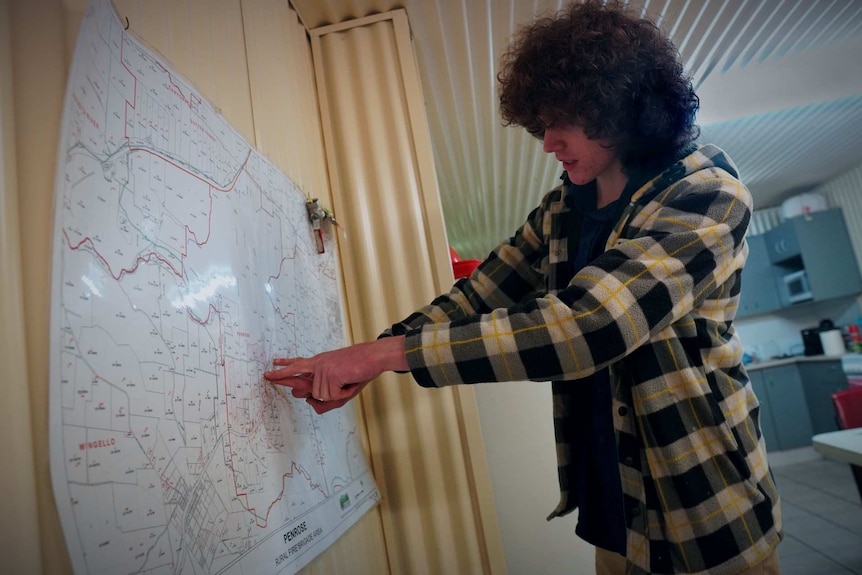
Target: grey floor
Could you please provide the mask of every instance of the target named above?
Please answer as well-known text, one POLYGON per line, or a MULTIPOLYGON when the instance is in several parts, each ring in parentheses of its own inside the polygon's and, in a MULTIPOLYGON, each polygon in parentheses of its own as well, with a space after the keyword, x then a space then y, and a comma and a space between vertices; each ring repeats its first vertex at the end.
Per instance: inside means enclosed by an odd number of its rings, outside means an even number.
POLYGON ((768 456, 782 500, 782 515, 786 536, 779 546, 779 553, 782 575, 862 575, 862 502, 849 465, 823 459, 810 450, 798 452, 777 452, 768 456))

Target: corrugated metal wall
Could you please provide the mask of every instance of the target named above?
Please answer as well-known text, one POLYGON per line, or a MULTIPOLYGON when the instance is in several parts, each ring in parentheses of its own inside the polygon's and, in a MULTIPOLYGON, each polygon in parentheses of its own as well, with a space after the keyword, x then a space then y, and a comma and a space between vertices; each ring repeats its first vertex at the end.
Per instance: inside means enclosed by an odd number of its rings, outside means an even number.
POLYGON ((862 270, 862 165, 816 188, 812 191, 824 194, 829 201, 830 206, 842 208, 845 221, 848 228, 852 245, 856 255, 858 265, 862 270))
MULTIPOLYGON (((405 13, 398 11, 311 31, 336 214, 346 229, 347 238, 342 244, 348 310, 355 341, 373 340, 390 323, 402 319, 453 283, 424 106, 405 13)), ((423 390, 407 377, 390 374, 377 380, 363 394, 374 468, 383 495, 382 510, 391 573, 505 573, 473 392, 470 388, 423 390)))
POLYGON ((771 229, 779 225, 781 222, 780 208, 767 208, 753 211, 748 231, 748 235, 757 235, 762 234, 771 229))

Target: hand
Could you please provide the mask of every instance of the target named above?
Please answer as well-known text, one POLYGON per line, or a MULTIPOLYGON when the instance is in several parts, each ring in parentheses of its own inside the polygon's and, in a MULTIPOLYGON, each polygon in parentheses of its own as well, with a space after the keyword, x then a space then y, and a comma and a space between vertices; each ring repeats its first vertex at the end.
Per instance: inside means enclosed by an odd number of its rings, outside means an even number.
MULTIPOLYGON (((302 377, 308 374, 296 374, 296 377, 289 383, 283 385, 291 387, 291 394, 295 397, 301 399, 305 399, 306 403, 319 415, 323 414, 334 409, 340 408, 348 402, 350 398, 336 401, 325 402, 312 398, 312 378, 302 377)), ((280 361, 285 360, 275 360, 276 365, 280 361)))
POLYGON ((294 397, 305 398, 319 414, 341 406, 354 397, 373 379, 385 371, 408 369, 404 347, 404 336, 397 336, 360 344, 322 353, 309 358, 278 358, 273 361, 274 365, 282 368, 265 372, 264 377, 273 383, 293 388, 294 397), (317 406, 315 402, 323 402, 324 406, 317 406))

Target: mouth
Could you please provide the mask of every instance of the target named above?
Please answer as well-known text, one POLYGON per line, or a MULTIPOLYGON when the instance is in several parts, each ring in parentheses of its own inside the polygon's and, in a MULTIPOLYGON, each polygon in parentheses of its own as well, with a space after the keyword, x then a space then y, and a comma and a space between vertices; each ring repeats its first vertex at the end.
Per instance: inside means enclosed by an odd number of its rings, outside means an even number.
POLYGON ((577 162, 574 160, 560 160, 563 166, 564 170, 568 170, 573 169, 577 162))

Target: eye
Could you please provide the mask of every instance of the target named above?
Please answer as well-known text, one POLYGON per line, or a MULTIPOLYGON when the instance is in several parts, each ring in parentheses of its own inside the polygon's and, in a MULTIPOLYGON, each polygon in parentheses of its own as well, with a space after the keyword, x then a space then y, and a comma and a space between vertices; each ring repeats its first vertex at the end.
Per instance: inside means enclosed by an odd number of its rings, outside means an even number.
POLYGON ((540 140, 544 139, 545 132, 545 128, 536 126, 537 127, 533 127, 527 128, 528 133, 535 138, 540 140))

